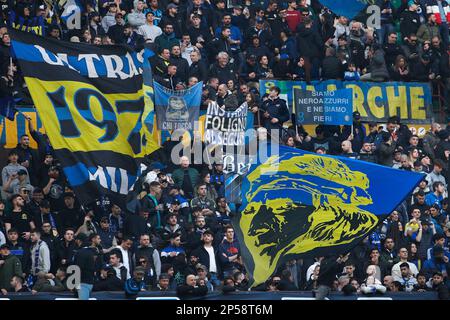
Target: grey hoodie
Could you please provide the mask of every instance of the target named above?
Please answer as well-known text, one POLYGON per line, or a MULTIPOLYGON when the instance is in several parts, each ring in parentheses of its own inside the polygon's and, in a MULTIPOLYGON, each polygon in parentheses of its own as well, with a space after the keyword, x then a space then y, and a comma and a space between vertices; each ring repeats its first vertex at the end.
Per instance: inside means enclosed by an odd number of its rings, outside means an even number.
POLYGON ((134 5, 134 10, 132 10, 132 12, 127 15, 127 20, 130 25, 135 29, 136 29, 145 24, 146 22, 145 13, 144 15, 143 11, 139 12, 136 8, 137 2, 135 2, 134 5))
POLYGON ((27 171, 27 183, 30 183, 28 172, 28 171, 26 168, 19 164, 14 164, 10 163, 2 169, 2 185, 4 185, 7 183, 8 179, 12 174, 16 173, 20 170, 24 170, 27 171))

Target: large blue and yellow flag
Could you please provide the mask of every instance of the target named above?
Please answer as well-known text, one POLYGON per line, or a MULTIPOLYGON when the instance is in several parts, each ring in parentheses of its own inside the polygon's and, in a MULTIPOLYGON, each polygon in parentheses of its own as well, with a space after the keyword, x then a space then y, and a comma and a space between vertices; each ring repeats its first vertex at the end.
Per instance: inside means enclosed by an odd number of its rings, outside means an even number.
POLYGON ((279 152, 252 166, 242 183, 242 204, 233 222, 242 248, 242 254, 246 267, 253 279, 253 285, 257 285, 267 280, 283 262, 293 258, 314 257, 347 252, 371 232, 383 218, 394 210, 423 178, 422 174, 398 170, 357 160, 339 157, 324 156, 287 147, 280 146, 279 152))
MULTIPOLYGON (((144 104, 143 85, 143 53, 139 54, 124 46, 95 46, 79 43, 72 43, 38 37, 31 34, 11 30, 12 46, 20 65, 41 121, 70 184, 74 189, 82 203, 87 204, 93 201, 100 195, 107 195, 115 202, 124 204, 128 193, 133 187, 141 172, 140 163, 143 157, 159 147, 152 136, 153 120, 153 106, 151 102, 144 104)), ((151 91, 150 84, 144 90, 151 91)))

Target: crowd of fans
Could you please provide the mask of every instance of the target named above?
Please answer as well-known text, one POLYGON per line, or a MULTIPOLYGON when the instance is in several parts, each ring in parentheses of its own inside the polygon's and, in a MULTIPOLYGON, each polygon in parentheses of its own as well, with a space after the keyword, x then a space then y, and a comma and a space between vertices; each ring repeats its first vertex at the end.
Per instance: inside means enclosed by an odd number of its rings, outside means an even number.
MULTIPOLYGON (((5 25, 18 24, 32 26, 41 18, 45 21, 45 37, 97 45, 126 44, 140 51, 147 42, 156 53, 151 59, 154 79, 168 88, 181 90, 203 80, 202 108, 214 101, 227 110, 233 110, 246 101, 250 112, 254 113, 261 140, 274 129, 280 130, 283 144, 317 153, 338 155, 425 174, 420 186, 372 233, 347 256, 292 260, 286 263, 264 284, 252 289, 266 291, 291 290, 315 290, 321 298, 329 291, 366 293, 396 291, 418 292, 436 290, 442 299, 448 298, 450 268, 449 257, 450 222, 447 187, 450 150, 450 125, 445 129, 435 122, 423 139, 414 134, 396 117, 391 117, 385 126, 369 123, 368 132, 355 111, 353 126, 317 126, 314 134, 306 132, 302 126, 282 128, 289 118, 286 102, 279 98, 280 89, 273 87, 268 94, 259 95, 258 79, 304 80, 439 81, 449 84, 449 55, 448 4, 444 1, 403 1, 396 9, 389 0, 379 1, 381 9, 381 29, 374 30, 359 21, 336 16, 316 1, 269 1, 265 8, 248 1, 231 5, 223 0, 212 1, 192 0, 102 1, 83 1, 80 30, 68 30, 61 18, 62 9, 37 1, 18 1, 1 6, 5 25)), ((64 176, 48 140, 28 122, 31 136, 39 145, 37 150, 31 149, 29 135, 22 135, 17 147, 9 152, 8 163, 2 170, 2 200, 0 204, 0 288, 2 293, 68 291, 66 267, 73 265, 81 266, 81 284, 77 291, 79 298, 87 298, 91 291, 125 291, 128 296, 134 296, 141 290, 176 291, 181 295, 203 295, 213 291, 231 292, 248 290, 248 278, 231 220, 233 211, 225 196, 223 165, 193 165, 191 159, 183 157, 179 166, 170 161, 171 150, 179 141, 168 140, 150 161, 151 165, 141 192, 137 197, 139 210, 133 214, 104 196, 88 206, 81 206, 64 176)), ((18 95, 27 103, 32 103, 10 50, 10 40, 6 27, 1 27, 2 94, 18 95)))

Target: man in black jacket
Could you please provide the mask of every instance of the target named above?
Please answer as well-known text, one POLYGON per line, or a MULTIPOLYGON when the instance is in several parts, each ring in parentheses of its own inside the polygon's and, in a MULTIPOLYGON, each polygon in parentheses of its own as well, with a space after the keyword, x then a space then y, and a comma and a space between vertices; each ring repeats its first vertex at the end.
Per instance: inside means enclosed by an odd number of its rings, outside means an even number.
POLYGON ((281 137, 281 133, 282 127, 284 122, 288 121, 290 117, 289 111, 286 104, 286 101, 278 97, 281 91, 279 87, 273 86, 270 90, 268 99, 263 102, 261 106, 261 111, 263 111, 264 122, 264 126, 268 131, 271 136, 277 133, 274 131, 278 130, 278 137, 282 138, 281 137))
POLYGON ((93 291, 123 291, 124 282, 117 278, 116 273, 113 268, 107 265, 106 265, 101 268, 100 273, 100 279, 95 282, 93 287, 93 291))
POLYGON ((200 59, 202 58, 200 53, 196 51, 195 51, 190 54, 190 56, 192 63, 189 67, 188 72, 188 78, 192 77, 196 77, 199 81, 203 81, 204 84, 206 84, 208 72, 206 64, 200 59))
POLYGON ((40 162, 37 151, 29 147, 30 141, 29 137, 26 133, 20 137, 20 141, 15 149, 18 155, 18 163, 27 169, 29 174, 30 180, 31 185, 38 185, 38 182, 36 178, 37 167, 40 162))
POLYGON ((78 298, 81 300, 88 300, 91 292, 93 288, 95 275, 95 264, 97 256, 97 249, 93 247, 88 246, 84 246, 79 249, 76 253, 74 259, 74 264, 80 268, 81 274, 80 285, 78 291, 78 298))
POLYGON ((420 17, 419 13, 417 11, 418 5, 413 1, 408 2, 409 5, 408 9, 401 13, 400 18, 400 30, 403 41, 411 34, 416 34, 421 24, 420 17))
MULTIPOLYGON (((336 57, 334 48, 327 48, 326 51, 326 56, 323 61, 322 66, 322 79, 326 80, 331 79, 342 79, 343 77, 344 72, 342 64, 340 60, 336 57)), ((346 36, 342 36, 340 37, 344 37, 346 36)))
POLYGON ((388 35, 388 39, 386 44, 382 48, 385 54, 385 59, 386 65, 388 68, 393 66, 398 55, 404 55, 404 53, 400 46, 397 43, 397 35, 394 31, 388 35))
POLYGON ((219 84, 226 84, 229 80, 233 80, 237 84, 237 70, 228 62, 230 61, 229 54, 223 51, 217 55, 217 63, 212 65, 209 71, 208 78, 219 78, 219 84))
POLYGON ((203 244, 191 253, 192 255, 199 258, 199 263, 205 266, 210 275, 210 280, 215 288, 220 285, 220 280, 219 282, 218 276, 220 273, 219 266, 220 266, 217 249, 213 247, 214 234, 210 230, 206 230, 201 237, 203 244))
POLYGON ((310 17, 305 17, 303 20, 303 25, 300 26, 296 40, 297 40, 297 49, 300 55, 309 59, 311 63, 312 67, 311 76, 314 81, 319 78, 320 59, 323 57, 324 43, 318 31, 312 28, 313 22, 310 17))
POLYGON ((188 298, 204 296, 207 294, 208 290, 206 286, 202 285, 198 286, 196 282, 196 276, 192 274, 186 276, 186 284, 177 287, 177 295, 183 298, 188 298))
POLYGON ((319 286, 316 295, 316 300, 324 300, 326 296, 330 293, 332 287, 338 273, 341 272, 345 263, 348 259, 350 253, 344 255, 339 255, 339 257, 333 256, 326 258, 321 262, 319 276, 317 282, 319 286))
POLYGON ((182 82, 187 83, 189 70, 189 65, 187 60, 181 56, 181 51, 180 46, 176 45, 174 46, 173 46, 171 50, 171 54, 170 63, 176 66, 177 66, 177 75, 182 82))
POLYGON ((178 90, 183 89, 183 84, 182 86, 183 81, 178 77, 177 70, 177 66, 173 64, 169 64, 167 68, 167 73, 161 76, 157 75, 156 74, 154 78, 156 82, 169 89, 174 90, 178 90))
POLYGON ((167 24, 173 25, 174 32, 176 38, 181 39, 182 35, 185 30, 185 23, 184 18, 178 11, 178 7, 175 3, 170 3, 167 7, 167 14, 163 15, 163 16, 158 26, 162 28, 167 24))

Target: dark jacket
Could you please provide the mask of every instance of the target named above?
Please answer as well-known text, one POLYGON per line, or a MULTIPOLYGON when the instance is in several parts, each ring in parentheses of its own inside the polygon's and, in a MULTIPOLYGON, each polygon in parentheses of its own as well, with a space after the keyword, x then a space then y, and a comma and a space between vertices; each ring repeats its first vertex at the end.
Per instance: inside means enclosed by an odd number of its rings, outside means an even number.
POLYGON ((29 147, 25 149, 19 143, 16 147, 15 150, 18 154, 18 163, 20 164, 25 161, 27 160, 29 161, 29 165, 27 169, 29 174, 30 182, 33 185, 37 185, 36 176, 38 170, 38 166, 40 162, 39 156, 37 151, 29 147))
POLYGON ((183 82, 187 83, 189 70, 189 65, 188 61, 180 56, 179 57, 173 56, 171 56, 170 61, 173 64, 177 66, 177 75, 183 82))
POLYGON ((198 297, 207 295, 208 291, 207 287, 205 286, 200 286, 196 287, 190 286, 185 284, 177 287, 177 295, 181 297, 186 298, 198 297))
POLYGON ((218 96, 217 98, 217 102, 219 106, 225 106, 225 111, 234 111, 239 107, 238 102, 236 95, 235 95, 230 92, 228 92, 225 97, 221 98, 223 97, 218 96))
POLYGON ((208 78, 215 77, 219 78, 219 83, 222 84, 226 84, 229 80, 233 80, 236 84, 237 76, 237 71, 239 70, 236 70, 229 64, 224 67, 222 67, 217 63, 216 63, 211 66, 209 71, 208 78))
POLYGON ((342 271, 343 265, 343 263, 338 263, 337 260, 336 262, 337 258, 336 256, 332 257, 326 258, 321 262, 320 266, 320 270, 317 282, 318 285, 322 285, 330 287, 332 287, 333 283, 336 278, 337 274, 342 271))
POLYGON ((205 84, 208 79, 208 70, 206 64, 201 60, 199 61, 194 63, 194 62, 189 66, 188 73, 188 78, 195 76, 199 81, 203 81, 205 84))
POLYGON ((110 275, 109 273, 106 279, 102 279, 94 283, 93 290, 94 291, 123 291, 124 283, 123 281, 118 278, 117 277, 115 273, 111 273, 110 275))
POLYGON ((394 140, 391 145, 390 145, 384 142, 380 144, 378 151, 378 162, 379 164, 391 167, 393 164, 393 160, 394 158, 393 153, 397 145, 397 144, 394 140))
POLYGON ((404 53, 400 45, 396 44, 391 44, 387 43, 383 46, 383 50, 385 55, 385 60, 386 64, 388 67, 394 65, 396 59, 398 55, 404 55, 404 53))
POLYGON ((280 98, 277 98, 273 100, 269 99, 261 103, 261 110, 265 112, 266 111, 270 114, 270 118, 264 118, 264 127, 269 130, 272 129, 280 129, 285 121, 289 121, 290 117, 289 111, 287 107, 286 101, 280 98), (271 118, 277 118, 279 120, 276 124, 271 123, 271 118))
POLYGON ((421 24, 420 17, 420 15, 416 12, 412 12, 408 10, 406 10, 401 14, 400 19, 400 30, 402 38, 403 39, 411 34, 416 34, 421 24))
MULTIPOLYGON (((199 259, 199 263, 205 266, 209 272, 210 266, 210 259, 209 255, 207 251, 202 244, 201 246, 199 247, 192 252, 191 255, 197 256, 199 259)), ((217 274, 221 275, 220 268, 220 264, 219 253, 217 249, 214 250, 216 263, 217 269, 217 274)))
POLYGON ((324 58, 322 65, 322 77, 324 80, 331 79, 342 79, 343 77, 343 69, 341 61, 336 57, 334 56, 329 56, 324 58))
POLYGON ((4 264, 0 266, 0 289, 4 289, 9 290, 11 289, 10 282, 10 281, 13 276, 22 276, 22 265, 20 259, 16 256, 15 256, 11 254, 4 259, 4 264))
POLYGON ((66 260, 66 265, 69 263, 73 255, 75 248, 76 248, 75 241, 71 241, 68 245, 66 245, 66 241, 64 239, 62 240, 56 244, 56 256, 57 264, 59 265, 61 264, 61 260, 66 260))
POLYGON ((89 247, 83 247, 78 250, 75 256, 74 263, 80 267, 81 271, 81 283, 94 284, 95 260, 95 254, 96 256, 95 249, 89 247))
POLYGON ((162 33, 162 34, 156 37, 155 40, 155 44, 159 52, 162 49, 167 49, 171 50, 172 46, 179 45, 179 39, 176 38, 174 33, 168 34, 162 33))
POLYGON ((300 56, 312 58, 314 57, 319 58, 323 56, 324 45, 320 35, 317 31, 312 28, 306 28, 303 24, 299 30, 297 37, 297 50, 300 56))
POLYGON ((376 50, 370 63, 370 66, 371 78, 383 81, 389 78, 389 74, 387 69, 383 51, 381 50, 376 50))

